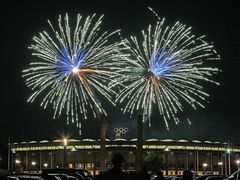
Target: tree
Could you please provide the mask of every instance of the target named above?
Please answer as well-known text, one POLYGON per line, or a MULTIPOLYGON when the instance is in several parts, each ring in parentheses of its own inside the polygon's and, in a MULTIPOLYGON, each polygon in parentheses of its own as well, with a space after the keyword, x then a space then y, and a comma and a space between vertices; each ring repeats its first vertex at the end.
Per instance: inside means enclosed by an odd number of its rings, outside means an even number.
POLYGON ((152 152, 147 152, 146 156, 144 158, 144 162, 143 162, 146 167, 147 165, 148 170, 149 170, 153 173, 157 173, 155 172, 159 171, 160 168, 162 164, 162 159, 159 158, 157 154, 158 153, 152 152))

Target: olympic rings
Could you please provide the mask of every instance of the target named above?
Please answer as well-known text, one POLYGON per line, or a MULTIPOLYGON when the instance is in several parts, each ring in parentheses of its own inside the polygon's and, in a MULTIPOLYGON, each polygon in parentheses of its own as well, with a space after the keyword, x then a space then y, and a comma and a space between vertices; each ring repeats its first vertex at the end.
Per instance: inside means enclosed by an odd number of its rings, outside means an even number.
POLYGON ((126 134, 128 132, 128 128, 114 128, 114 132, 117 134, 126 134))

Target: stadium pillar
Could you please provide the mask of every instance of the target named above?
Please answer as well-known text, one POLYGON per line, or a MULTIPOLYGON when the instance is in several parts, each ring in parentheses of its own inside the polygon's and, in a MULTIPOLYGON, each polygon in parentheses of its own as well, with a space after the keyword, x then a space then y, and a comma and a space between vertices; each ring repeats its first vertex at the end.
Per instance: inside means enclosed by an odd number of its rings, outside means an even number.
POLYGON ((9 135, 8 149, 8 172, 10 172, 11 166, 10 167, 11 161, 11 139, 9 135))
POLYGON ((105 171, 106 167, 106 157, 105 159, 106 153, 106 139, 105 141, 106 137, 106 119, 104 115, 102 115, 102 117, 101 115, 99 119, 100 121, 100 147, 101 151, 100 166, 101 171, 105 171))
POLYGON ((143 142, 143 117, 142 115, 138 115, 137 118, 137 171, 140 171, 142 167, 143 163, 143 148, 142 150, 143 142))

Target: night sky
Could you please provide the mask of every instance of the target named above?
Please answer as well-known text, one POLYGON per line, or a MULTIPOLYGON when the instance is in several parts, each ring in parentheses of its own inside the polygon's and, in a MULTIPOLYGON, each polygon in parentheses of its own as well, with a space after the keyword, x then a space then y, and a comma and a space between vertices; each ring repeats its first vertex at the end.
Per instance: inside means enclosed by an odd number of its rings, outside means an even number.
MULTIPOLYGON (((97 120, 91 117, 87 120, 83 120, 83 133, 81 137, 77 135, 77 129, 73 126, 66 126, 65 116, 54 120, 52 119, 53 113, 51 107, 46 110, 40 107, 38 101, 32 104, 25 102, 31 93, 26 86, 21 76, 21 72, 31 61, 31 51, 27 48, 32 42, 32 37, 41 31, 50 29, 46 21, 48 18, 56 26, 58 15, 68 13, 72 24, 75 25, 77 12, 85 16, 95 13, 105 15, 103 26, 112 31, 121 28, 123 37, 128 37, 131 35, 141 35, 141 30, 150 24, 156 22, 156 17, 146 8, 150 5, 160 16, 167 18, 167 23, 172 24, 178 21, 193 27, 193 32, 198 35, 207 34, 207 40, 215 43, 215 48, 221 56, 221 61, 213 65, 222 69, 223 72, 213 78, 221 83, 219 87, 211 84, 206 84, 206 89, 210 94, 209 103, 205 103, 206 108, 195 111, 187 107, 182 119, 187 117, 191 120, 192 126, 183 120, 178 126, 172 124, 169 131, 167 131, 157 110, 153 115, 152 120, 152 128, 146 124, 145 133, 146 138, 152 137, 162 139, 166 138, 195 140, 193 139, 216 141, 229 141, 236 144, 240 144, 239 95, 240 90, 239 86, 240 58, 239 60, 240 44, 240 40, 239 36, 240 32, 237 5, 229 2, 223 3, 219 1, 197 1, 200 3, 187 3, 187 2, 151 0, 141 1, 102 1, 98 0, 94 1, 88 0, 44 1, 13 1, 9 0, 6 5, 2 4, 1 29, 2 33, 1 42, 1 109, 0 132, 0 144, 5 145, 8 140, 8 136, 12 136, 15 141, 24 141, 50 139, 59 139, 64 132, 75 138, 97 138, 99 133, 97 120)), ((119 110, 119 107, 112 107, 106 103, 106 109, 109 110, 109 133, 111 136, 113 127, 129 127, 129 132, 128 137, 131 138, 135 137, 135 119, 128 116, 123 116, 119 110)))

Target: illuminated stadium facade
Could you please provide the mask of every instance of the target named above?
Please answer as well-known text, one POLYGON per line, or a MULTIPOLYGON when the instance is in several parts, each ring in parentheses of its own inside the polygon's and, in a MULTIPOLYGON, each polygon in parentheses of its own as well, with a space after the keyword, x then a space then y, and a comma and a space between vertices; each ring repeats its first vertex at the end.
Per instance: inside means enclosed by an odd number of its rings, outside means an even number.
MULTIPOLYGON (((161 166, 159 167, 165 175, 173 175, 182 174, 183 170, 186 169, 192 170, 198 174, 212 173, 217 174, 229 174, 237 168, 236 162, 240 157, 240 146, 225 143, 193 140, 194 141, 163 139, 165 140, 151 139, 142 141, 142 150, 143 158, 145 158, 149 152, 154 153, 161 162, 161 166)), ((100 148, 100 140, 86 139, 79 140, 75 139, 68 139, 65 146, 63 140, 55 140, 51 142, 47 140, 15 143, 11 145, 12 158, 11 159, 11 167, 14 169, 20 169, 26 171, 38 171, 44 168, 50 168, 63 167, 63 166, 65 160, 68 168, 86 168, 93 174, 98 174, 100 170, 100 161, 101 157, 100 148)), ((111 160, 112 154, 118 152, 122 153, 125 159, 124 169, 130 171, 136 171, 137 139, 133 139, 129 140, 121 138, 116 138, 118 139, 110 140, 106 139, 106 159, 105 161, 107 169, 111 167, 111 160)))

